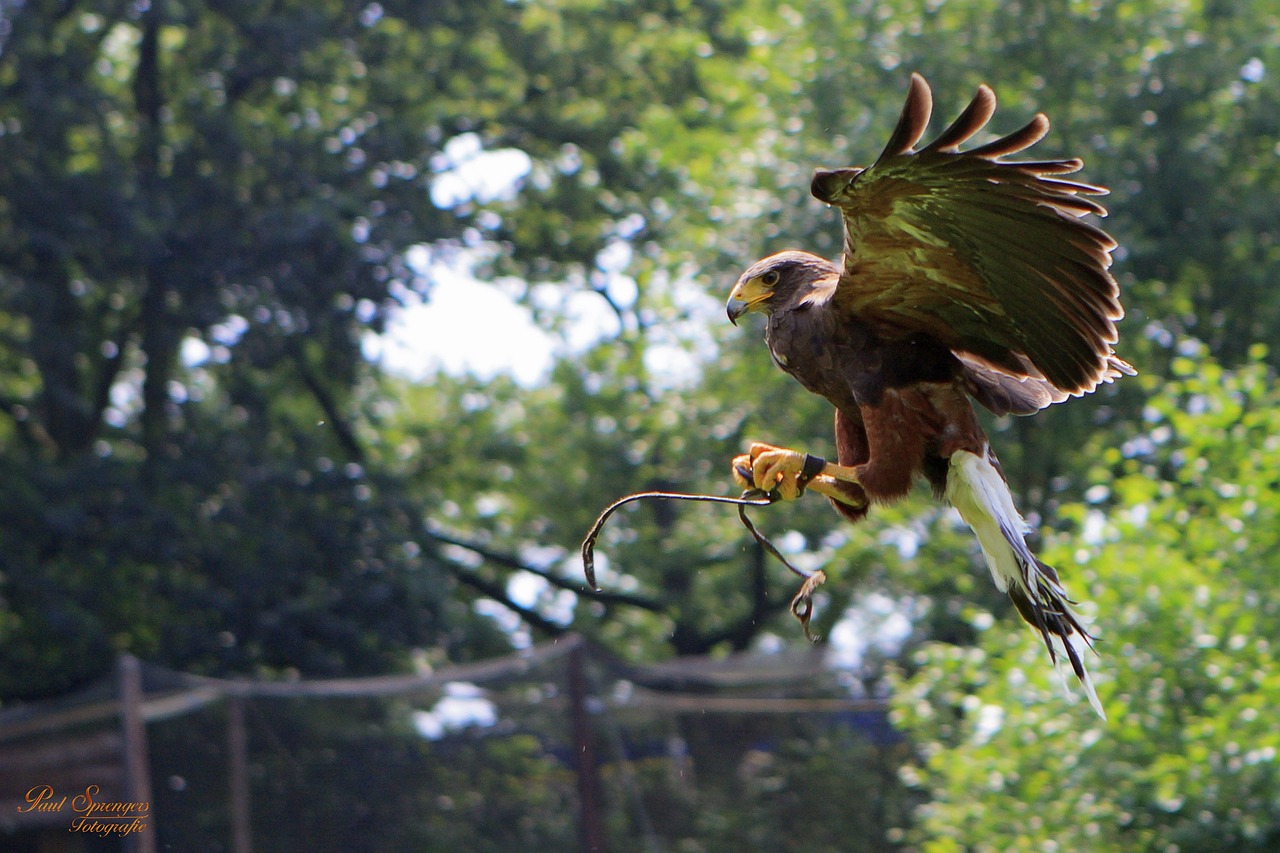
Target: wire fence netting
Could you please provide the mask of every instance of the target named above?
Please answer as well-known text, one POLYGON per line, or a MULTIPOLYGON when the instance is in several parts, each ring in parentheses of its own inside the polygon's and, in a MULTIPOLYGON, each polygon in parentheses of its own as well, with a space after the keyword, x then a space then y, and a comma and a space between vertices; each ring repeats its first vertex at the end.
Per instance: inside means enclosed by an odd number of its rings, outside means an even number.
POLYGON ((500 659, 400 676, 320 680, 230 680, 201 677, 141 663, 134 708, 144 740, 129 735, 130 696, 120 672, 74 696, 0 710, 0 851, 90 850, 259 851, 575 851, 886 850, 900 842, 914 799, 897 777, 909 750, 890 725, 883 699, 866 695, 851 674, 829 665, 820 650, 681 659, 645 665, 626 663, 574 634, 500 659), (147 801, 145 829, 125 835, 74 830, 76 798, 95 788, 98 803, 147 801), (31 807, 48 786, 45 805, 67 796, 61 809, 31 807))

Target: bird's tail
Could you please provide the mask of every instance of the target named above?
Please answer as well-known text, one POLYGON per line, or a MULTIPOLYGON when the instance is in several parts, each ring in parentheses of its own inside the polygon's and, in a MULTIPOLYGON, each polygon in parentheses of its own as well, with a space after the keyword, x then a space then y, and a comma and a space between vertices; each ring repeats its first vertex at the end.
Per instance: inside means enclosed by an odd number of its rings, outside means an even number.
POLYGON ((996 585, 1002 592, 1007 592, 1022 618, 1040 633, 1056 667, 1060 654, 1067 659, 1094 709, 1102 719, 1106 717, 1083 659, 1084 650, 1092 648, 1092 637, 1080 622, 1055 570, 1035 557, 1024 540, 1029 528, 1015 507, 1007 484, 990 449, 981 456, 960 449, 951 456, 946 485, 946 497, 976 534, 996 585))

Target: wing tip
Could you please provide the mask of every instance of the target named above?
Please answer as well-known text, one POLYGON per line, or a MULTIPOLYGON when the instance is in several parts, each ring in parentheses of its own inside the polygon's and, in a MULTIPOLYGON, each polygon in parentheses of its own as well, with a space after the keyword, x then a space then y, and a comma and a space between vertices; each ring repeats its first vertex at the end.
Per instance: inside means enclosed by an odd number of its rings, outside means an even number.
POLYGON ((1036 113, 1028 123, 1018 130, 984 145, 967 150, 967 154, 991 160, 997 160, 1001 157, 1023 151, 1033 146, 1044 138, 1049 133, 1050 123, 1045 113, 1036 113))
POLYGON ((924 77, 918 72, 912 72, 905 102, 889 141, 876 161, 878 163, 892 157, 909 153, 925 132, 932 112, 932 91, 924 77))
POLYGON ((1132 364, 1121 358, 1110 350, 1099 358, 1094 370, 1078 382, 1050 381, 1054 387, 1071 397, 1082 397, 1095 391, 1101 385, 1113 383, 1125 376, 1135 376, 1139 372, 1132 364))
POLYGON ((993 90, 985 84, 980 84, 970 102, 951 124, 944 130, 933 141, 923 148, 921 152, 956 153, 959 146, 987 125, 996 111, 997 101, 993 90))

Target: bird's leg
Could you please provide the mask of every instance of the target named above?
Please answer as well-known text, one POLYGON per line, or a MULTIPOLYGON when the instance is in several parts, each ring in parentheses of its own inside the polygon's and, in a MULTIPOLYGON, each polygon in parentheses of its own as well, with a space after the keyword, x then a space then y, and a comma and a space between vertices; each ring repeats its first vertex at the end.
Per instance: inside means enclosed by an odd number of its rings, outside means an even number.
POLYGON ((856 481, 840 479, 827 474, 820 474, 809 483, 807 488, 817 492, 837 502, 858 510, 865 510, 868 504, 867 496, 856 481))
POLYGON ((837 501, 853 506, 866 505, 841 489, 840 483, 859 483, 855 467, 835 464, 814 456, 757 442, 751 444, 749 453, 735 457, 732 464, 733 480, 745 488, 756 488, 766 492, 777 491, 783 500, 795 500, 809 487, 837 501))

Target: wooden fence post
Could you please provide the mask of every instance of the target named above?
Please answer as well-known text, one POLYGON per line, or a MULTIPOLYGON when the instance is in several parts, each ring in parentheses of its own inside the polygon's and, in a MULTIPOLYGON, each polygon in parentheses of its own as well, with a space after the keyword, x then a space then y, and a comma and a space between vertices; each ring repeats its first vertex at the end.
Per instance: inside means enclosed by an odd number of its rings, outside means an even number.
POLYGON ((157 824, 152 801, 147 738, 143 708, 143 692, 141 662, 134 656, 126 653, 121 655, 118 662, 118 670, 124 754, 126 801, 148 804, 148 825, 145 831, 131 833, 125 836, 125 849, 131 853, 156 853, 156 838, 157 824))
POLYGON ((250 818, 250 789, 248 773, 247 734, 245 715, 246 700, 241 696, 233 696, 229 699, 228 716, 228 729, 230 816, 232 832, 232 853, 252 853, 252 840, 250 818))

